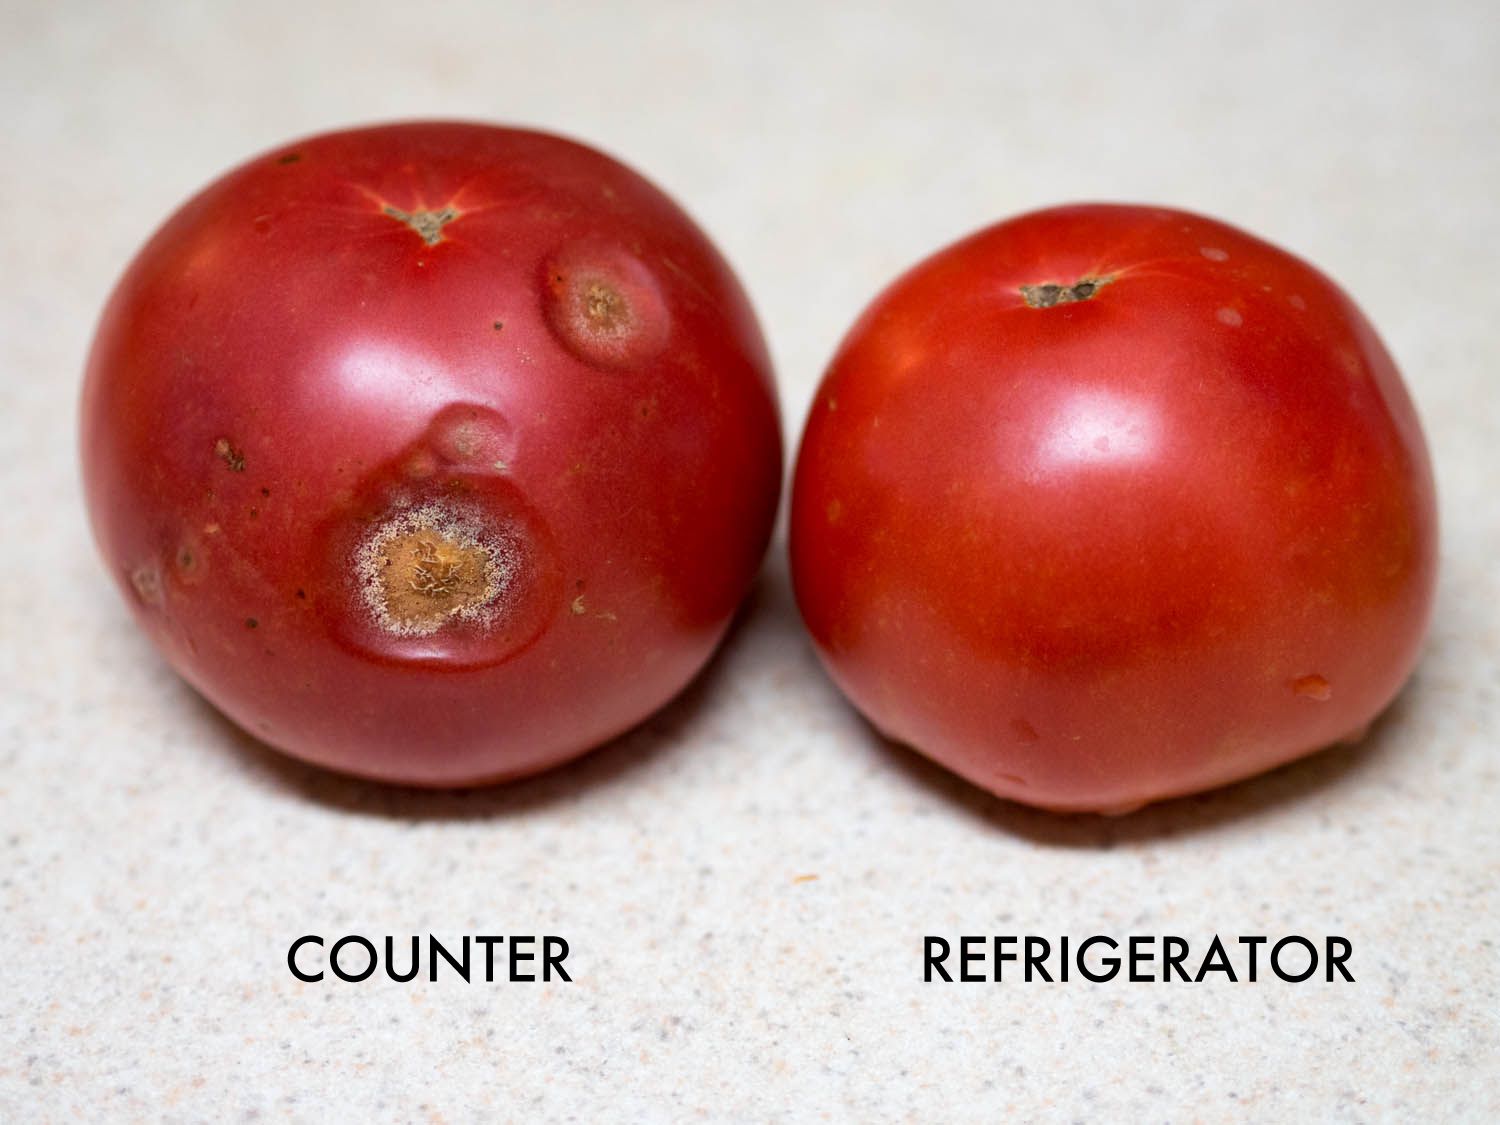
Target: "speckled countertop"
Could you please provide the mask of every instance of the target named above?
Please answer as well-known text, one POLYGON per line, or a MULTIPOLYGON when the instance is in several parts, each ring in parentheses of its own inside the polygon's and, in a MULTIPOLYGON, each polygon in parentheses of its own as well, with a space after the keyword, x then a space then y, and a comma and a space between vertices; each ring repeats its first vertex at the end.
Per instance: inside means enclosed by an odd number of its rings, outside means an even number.
POLYGON ((829 1120, 1500 1120, 1500 1014, 1495 979, 1500 863, 1500 407, 1494 378, 1500 357, 1500 17, 1487 2, 966 5, 932 1, 857 13, 852 5, 4 4, 0 11, 0 683, 0 1119, 829 1120), (1068 198, 1147 199, 1215 213, 1301 252, 1344 282, 1379 326, 1406 372, 1433 445, 1445 527, 1436 623, 1417 678, 1370 739, 1242 785, 1115 820, 1047 816, 991 799, 876 738, 840 703, 799 635, 778 545, 739 629, 688 694, 631 736, 558 773, 471 796, 411 793, 345 781, 281 759, 227 725, 166 669, 134 628, 93 553, 78 500, 73 413, 84 352, 106 290, 145 234, 187 193, 250 152, 333 125, 422 114, 489 118, 562 130, 621 154, 686 203, 741 271, 774 347, 789 433, 794 435, 822 365, 853 314, 895 272, 945 241, 1004 214, 1068 198), (926 934, 1347 934, 1357 983, 923 985, 920 940, 926 934), (571 944, 572 985, 297 983, 283 960, 296 935, 561 933, 571 944))

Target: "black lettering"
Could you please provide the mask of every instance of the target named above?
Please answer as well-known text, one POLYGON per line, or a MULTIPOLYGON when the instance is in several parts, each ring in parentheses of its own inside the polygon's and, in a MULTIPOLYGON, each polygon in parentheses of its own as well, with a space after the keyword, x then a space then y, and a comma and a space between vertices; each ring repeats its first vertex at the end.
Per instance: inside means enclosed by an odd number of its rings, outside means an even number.
POLYGON ((535 936, 512 936, 510 940, 510 969, 509 980, 513 982, 527 982, 536 980, 534 973, 521 973, 518 968, 518 962, 525 961, 536 961, 536 954, 522 951, 522 942, 528 948, 536 942, 535 936))
POLYGON ((1069 981, 1070 964, 1069 953, 1069 937, 1065 935, 1060 937, 1059 954, 1060 971, 1059 978, 1061 982, 1065 983, 1069 981))
POLYGON ((485 951, 485 983, 494 982, 493 966, 494 954, 494 946, 504 941, 504 937, 487 935, 474 937, 475 942, 483 947, 485 951))
POLYGON ((350 935, 342 938, 334 944, 329 954, 329 965, 335 975, 346 982, 357 983, 369 978, 374 972, 377 966, 377 953, 373 944, 366 938, 356 935, 350 935), (368 956, 368 964, 362 972, 356 975, 347 974, 340 968, 339 955, 342 949, 349 944, 354 944, 363 948, 368 956))
POLYGON ((410 970, 404 975, 400 975, 395 968, 394 937, 388 935, 385 939, 386 974, 391 980, 399 982, 410 982, 417 974, 420 967, 420 944, 417 935, 412 935, 411 940, 411 951, 410 970))
POLYGON ((1237 982, 1237 978, 1219 937, 1215 934, 1208 953, 1204 959, 1195 978, 1195 982, 1201 983, 1209 971, 1223 972, 1231 982, 1237 982))
POLYGON ((543 937, 543 981, 551 981, 551 973, 555 970, 562 980, 571 983, 572 979, 562 964, 569 952, 568 943, 561 937, 548 935, 543 937))
POLYGON ((960 936, 960 981, 965 982, 982 982, 986 978, 981 974, 975 975, 970 973, 970 965, 975 962, 982 962, 984 958, 982 936, 960 936), (971 952, 971 948, 978 946, 979 952, 971 952))
POLYGON ((442 956, 448 963, 466 982, 470 982, 470 938, 466 934, 462 940, 462 959, 457 961, 434 935, 429 934, 429 982, 437 981, 438 963, 438 955, 442 956))
POLYGON ((1190 950, 1186 940, 1178 936, 1167 935, 1162 939, 1163 951, 1162 955, 1163 967, 1162 980, 1166 982, 1171 980, 1174 968, 1182 981, 1190 983, 1191 979, 1182 964, 1190 950))
POLYGON ((1044 938, 1028 934, 1024 940, 1024 980, 1030 983, 1034 968, 1042 980, 1049 983, 1054 981, 1044 963, 1050 952, 1050 943, 1044 938), (1036 952, 1038 946, 1040 951, 1036 952))
POLYGON ((933 970, 937 971, 945 982, 951 983, 952 979, 943 964, 951 951, 949 943, 943 938, 929 935, 924 937, 924 982, 929 983, 933 980, 933 970), (940 947, 940 952, 933 952, 940 947))
POLYGON ((1139 967, 1142 962, 1149 962, 1155 959, 1154 952, 1147 950, 1143 951, 1141 947, 1152 943, 1154 939, 1149 936, 1131 936, 1128 940, 1129 973, 1128 978, 1131 982, 1149 982, 1154 978, 1150 975, 1140 972, 1139 967))
POLYGON ((1107 982, 1117 974, 1120 964, 1119 957, 1109 957, 1101 958, 1107 970, 1099 975, 1087 966, 1085 958, 1090 947, 1096 944, 1103 944, 1114 950, 1118 950, 1118 944, 1111 938, 1101 935, 1096 935, 1086 939, 1079 945, 1077 953, 1077 964, 1080 972, 1088 979, 1096 983, 1107 982))
POLYGON ((316 935, 305 935, 293 942, 288 951, 287 958, 288 967, 292 974, 301 981, 311 983, 321 981, 325 975, 321 970, 315 974, 306 974, 300 971, 296 963, 296 955, 302 946, 308 944, 315 944, 321 947, 325 944, 322 938, 316 935))
POLYGON ((1258 946, 1266 942, 1267 938, 1263 935, 1242 936, 1238 939, 1240 943, 1247 946, 1249 950, 1249 960, 1247 981, 1253 983, 1257 982, 1257 962, 1258 946))
POLYGON ((1352 953, 1352 943, 1342 936, 1331 935, 1326 938, 1327 981, 1332 982, 1334 978, 1333 974, 1335 969, 1343 976, 1344 980, 1351 983, 1355 980, 1345 965, 1352 953), (1335 952, 1336 946, 1339 952, 1335 952))
POLYGON ((1295 983, 1307 980, 1318 968, 1318 954, 1315 946, 1305 938, 1293 935, 1283 938, 1272 947, 1271 956, 1271 965, 1276 975, 1285 981, 1295 983), (1307 968, 1299 975, 1288 974, 1280 967, 1280 956, 1282 949, 1293 942, 1307 949, 1309 960, 1307 968))
POLYGON ((1004 947, 1008 944, 1013 946, 1016 940, 1014 935, 995 936, 993 944, 994 978, 996 982, 1002 982, 1003 966, 1004 961, 1017 961, 1017 955, 1013 952, 1007 952, 1004 947))

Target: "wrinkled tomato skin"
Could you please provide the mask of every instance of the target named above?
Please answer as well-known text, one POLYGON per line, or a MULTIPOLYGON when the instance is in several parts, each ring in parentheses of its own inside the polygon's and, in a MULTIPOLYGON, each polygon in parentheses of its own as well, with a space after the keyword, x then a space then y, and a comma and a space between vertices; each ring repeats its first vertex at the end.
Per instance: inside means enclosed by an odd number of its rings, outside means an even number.
POLYGON ((742 289, 714 247, 673 202, 634 172, 596 151, 550 135, 467 123, 415 123, 326 134, 276 149, 229 173, 184 205, 137 255, 107 305, 89 361, 82 401, 82 470, 96 541, 141 625, 179 673, 235 722, 286 753, 354 775, 426 786, 471 785, 534 773, 573 757, 636 724, 680 690, 708 660, 760 565, 777 504, 782 456, 768 353, 742 289))
POLYGON ((1433 479, 1418 420, 1395 365, 1366 319, 1336 284, 1296 257, 1223 223, 1181 212, 1137 206, 1081 205, 1038 211, 985 229, 926 260, 887 289, 849 331, 816 394, 794 475, 789 547, 797 602, 826 667, 847 696, 882 731, 1000 796, 1053 810, 1117 812, 1240 779, 1364 731, 1413 669, 1431 610, 1437 541, 1433 479))

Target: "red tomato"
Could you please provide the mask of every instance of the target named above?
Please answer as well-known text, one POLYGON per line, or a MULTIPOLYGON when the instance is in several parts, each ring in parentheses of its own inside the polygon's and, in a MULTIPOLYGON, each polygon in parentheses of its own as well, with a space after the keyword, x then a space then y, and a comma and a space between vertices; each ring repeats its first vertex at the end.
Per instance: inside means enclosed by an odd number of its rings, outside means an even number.
POLYGON ((719 253, 676 205, 640 176, 596 151, 540 133, 465 124, 423 123, 354 130, 305 140, 251 160, 179 209, 132 262, 103 315, 83 391, 82 452, 95 537, 143 626, 177 671, 235 721, 285 752, 353 774, 424 785, 462 785, 515 777, 555 765, 629 728, 677 693, 708 659, 763 558, 779 491, 781 440, 767 353, 744 294, 719 253))
POLYGON ((988 228, 925 260, 877 299, 844 340, 817 394, 797 462, 791 516, 791 559, 798 604, 832 677, 876 726, 994 793, 1056 810, 1126 811, 1143 803, 1230 782, 1363 732, 1411 672, 1429 615, 1435 577, 1436 523, 1431 469, 1415 412, 1392 360, 1355 304, 1317 270, 1275 247, 1217 221, 1161 208, 1098 205, 1046 209, 988 228))

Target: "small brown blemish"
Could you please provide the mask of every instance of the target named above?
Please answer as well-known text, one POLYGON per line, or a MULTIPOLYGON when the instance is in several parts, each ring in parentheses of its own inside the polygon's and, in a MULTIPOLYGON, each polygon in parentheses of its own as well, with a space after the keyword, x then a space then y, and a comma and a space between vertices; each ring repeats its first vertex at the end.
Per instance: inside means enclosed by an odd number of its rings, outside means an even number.
POLYGON ((1034 743, 1040 740, 1040 735, 1031 723, 1022 717, 1017 717, 1010 723, 1013 736, 1018 742, 1027 743, 1034 743))
POLYGON ((1293 692, 1297 697, 1319 702, 1328 701, 1332 695, 1332 686, 1326 678, 1318 674, 1310 674, 1299 677, 1292 681, 1291 686, 1293 692))
POLYGON ((263 498, 268 498, 271 494, 269 487, 261 487, 260 493, 263 498))
POLYGON ((253 617, 248 617, 245 621, 246 628, 251 629, 256 629, 258 626, 258 620, 253 617))
POLYGON ((296 152, 284 154, 284 155, 278 158, 278 164, 285 165, 291 164, 299 162, 302 158, 301 154, 296 152))
POLYGON ((442 229, 459 216, 459 212, 450 206, 437 211, 427 211, 409 212, 387 205, 383 210, 384 214, 407 225, 421 237, 427 245, 431 246, 443 241, 442 229))
POLYGON ((617 333, 628 327, 631 317, 629 306, 618 290, 602 282, 596 281, 588 286, 584 294, 584 312, 591 324, 602 332, 617 333))
POLYGON ((1111 276, 1084 277, 1070 286, 1053 283, 1020 286, 1020 292, 1029 308, 1049 308, 1057 305, 1079 302, 1093 298, 1101 288, 1114 280, 1111 276))
POLYGON ((199 547, 195 538, 189 538, 180 542, 173 556, 173 575, 180 582, 189 586, 196 585, 204 579, 207 559, 199 547))
POLYGON ((307 597, 306 591, 299 587, 295 592, 295 597, 300 600, 305 600, 307 597))
POLYGON ((493 331, 502 331, 504 327, 503 321, 495 320, 492 325, 493 331))
POLYGON ((132 587, 143 604, 154 607, 160 607, 164 600, 161 576, 156 566, 151 564, 143 564, 132 571, 129 576, 132 587))
POLYGON ((215 454, 223 461, 230 471, 241 472, 245 471, 246 464, 243 452, 237 448, 226 438, 221 437, 215 442, 214 449, 215 454))

